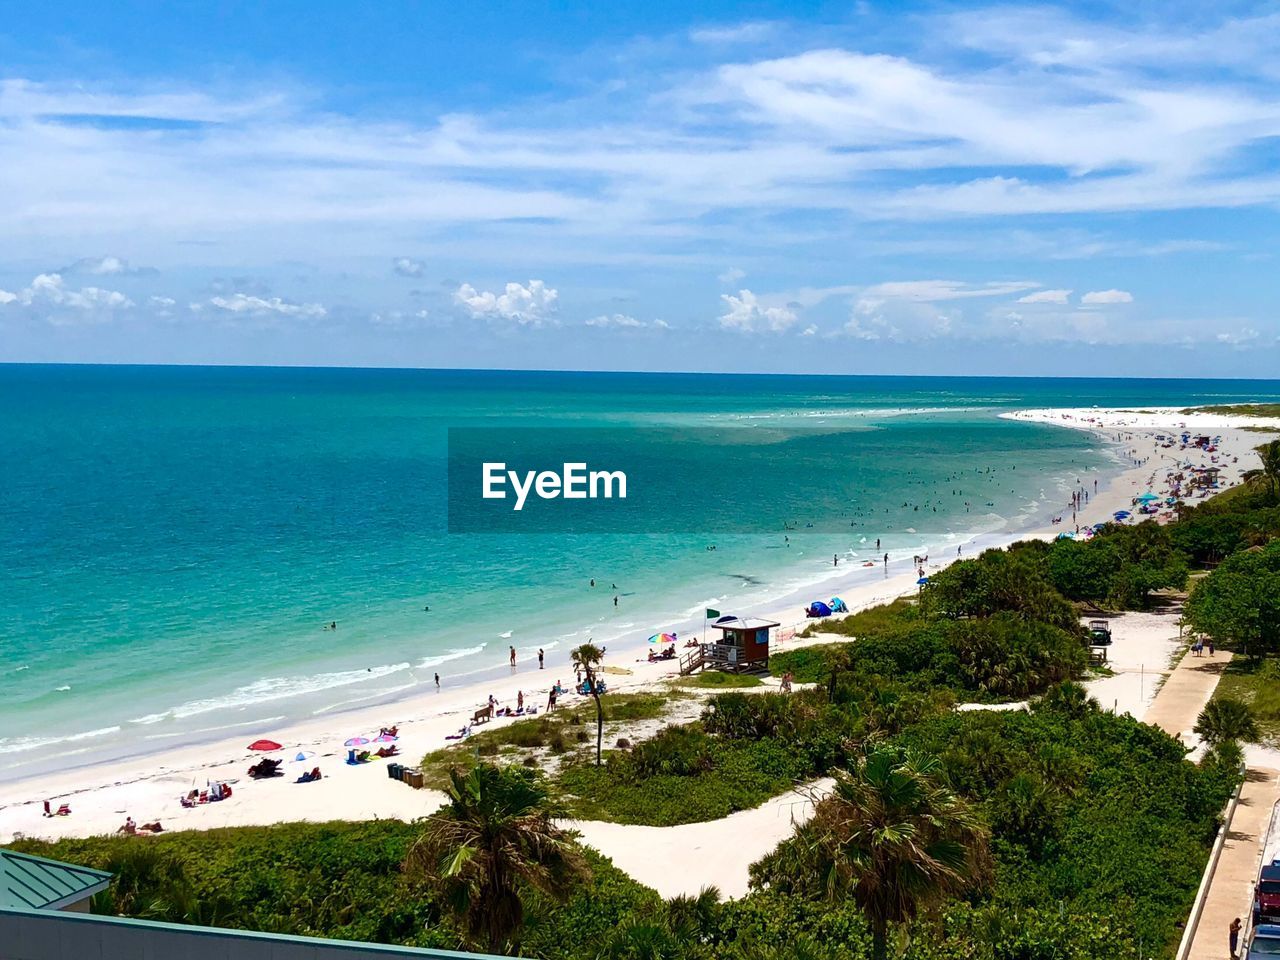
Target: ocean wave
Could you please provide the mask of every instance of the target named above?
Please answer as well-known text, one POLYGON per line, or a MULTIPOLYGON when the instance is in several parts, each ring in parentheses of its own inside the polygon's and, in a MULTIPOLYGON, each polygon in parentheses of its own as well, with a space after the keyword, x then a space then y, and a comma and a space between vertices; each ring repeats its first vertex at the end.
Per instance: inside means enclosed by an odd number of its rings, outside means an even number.
POLYGON ((149 714, 141 717, 130 719, 128 723, 143 725, 149 725, 160 722, 172 716, 171 711, 166 711, 159 713, 149 714))
POLYGON ((416 681, 376 691, 364 696, 346 699, 325 706, 312 711, 312 716, 319 716, 351 705, 389 697, 399 693, 414 689, 421 685, 416 681))
POLYGON ((145 735, 144 740, 153 740, 168 739, 178 737, 189 737, 195 735, 220 732, 249 727, 256 727, 261 728, 287 718, 283 715, 276 716, 211 727, 177 731, 160 734, 145 735))
POLYGON ((486 648, 487 644, 483 642, 473 647, 456 649, 452 649, 443 654, 424 658, 416 665, 415 669, 429 669, 448 662, 480 654, 486 648))
POLYGON ((376 679, 411 668, 408 661, 366 669, 322 673, 307 677, 280 677, 266 678, 238 688, 227 696, 190 701, 175 708, 171 712, 177 720, 221 710, 240 709, 259 703, 305 695, 325 690, 376 679))
POLYGON ((39 737, 0 739, 0 754, 14 753, 35 749, 42 749, 59 744, 79 741, 108 735, 119 732, 122 728, 118 725, 93 730, 59 737, 39 737))

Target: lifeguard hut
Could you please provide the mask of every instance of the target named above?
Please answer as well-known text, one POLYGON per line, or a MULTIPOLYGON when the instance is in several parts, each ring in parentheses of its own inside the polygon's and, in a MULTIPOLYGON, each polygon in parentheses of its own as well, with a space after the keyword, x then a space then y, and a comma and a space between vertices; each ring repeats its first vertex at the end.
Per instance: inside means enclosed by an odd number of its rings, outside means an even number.
POLYGON ((722 641, 702 644, 680 659, 680 674, 687 675, 708 668, 734 673, 767 668, 769 655, 770 631, 779 626, 778 622, 757 618, 723 617, 710 626, 722 632, 722 641))

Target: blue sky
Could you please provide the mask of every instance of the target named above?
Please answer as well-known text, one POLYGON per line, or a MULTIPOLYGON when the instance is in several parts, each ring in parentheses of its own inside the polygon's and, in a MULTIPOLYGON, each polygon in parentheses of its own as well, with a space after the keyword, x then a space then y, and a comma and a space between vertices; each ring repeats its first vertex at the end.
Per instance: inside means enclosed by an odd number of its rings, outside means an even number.
POLYGON ((1276 249, 1280 180, 1280 14, 1257 4, 1006 5, 849 3, 439 4, 108 4, 6 5, 0 31, 0 361, 259 363, 881 373, 1275 375, 1280 366, 1276 249))

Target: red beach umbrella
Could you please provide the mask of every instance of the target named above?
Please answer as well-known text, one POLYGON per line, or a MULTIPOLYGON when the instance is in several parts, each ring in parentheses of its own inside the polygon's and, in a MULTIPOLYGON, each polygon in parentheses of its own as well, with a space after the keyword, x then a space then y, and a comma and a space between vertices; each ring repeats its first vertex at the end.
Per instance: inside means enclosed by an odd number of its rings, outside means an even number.
POLYGON ((267 739, 260 739, 249 745, 247 749, 254 751, 270 752, 282 749, 282 745, 274 741, 267 739))

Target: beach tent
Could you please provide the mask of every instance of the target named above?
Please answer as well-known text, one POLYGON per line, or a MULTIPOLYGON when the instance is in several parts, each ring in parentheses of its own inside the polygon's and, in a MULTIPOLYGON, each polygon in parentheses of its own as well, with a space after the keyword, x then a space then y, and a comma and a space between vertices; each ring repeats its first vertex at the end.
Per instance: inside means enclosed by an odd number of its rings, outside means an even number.
POLYGON ((847 606, 841 598, 837 597, 833 597, 830 602, 829 606, 833 612, 848 612, 847 606))
POLYGON ((814 617, 823 617, 830 616, 832 612, 831 608, 825 603, 821 601, 813 601, 809 606, 806 611, 807 616, 814 617))
POLYGON ((247 749, 254 751, 270 752, 282 749, 282 745, 274 741, 267 739, 260 739, 249 745, 247 749))

